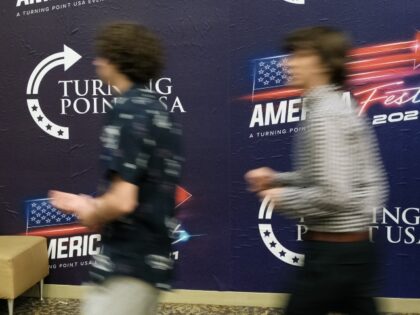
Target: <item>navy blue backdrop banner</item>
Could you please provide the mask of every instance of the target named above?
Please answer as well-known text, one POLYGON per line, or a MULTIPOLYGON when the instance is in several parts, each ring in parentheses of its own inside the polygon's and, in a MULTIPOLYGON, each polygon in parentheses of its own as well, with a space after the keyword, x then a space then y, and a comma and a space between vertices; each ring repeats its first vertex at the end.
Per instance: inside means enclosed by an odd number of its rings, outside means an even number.
MULTIPOLYGON (((0 90, 1 94, 0 136, 2 169, 0 177, 0 235, 41 235, 47 237, 51 272, 46 282, 57 284, 80 284, 86 280, 92 255, 100 250, 101 236, 87 230, 77 222, 77 218, 62 214, 49 203, 46 191, 53 189, 95 195, 100 174, 98 163, 100 126, 105 113, 112 107, 112 89, 96 77, 92 63, 94 57, 93 40, 97 29, 110 21, 134 21, 149 27, 161 37, 166 51, 166 69, 160 78, 150 82, 146 87, 159 93, 161 102, 184 126, 184 143, 187 162, 182 182, 177 190, 177 211, 181 222, 176 231, 172 256, 177 262, 176 288, 188 289, 269 292, 289 292, 294 273, 302 266, 301 239, 306 230, 304 220, 289 221, 274 213, 267 201, 261 202, 246 190, 243 175, 247 170, 266 165, 281 171, 291 170, 290 154, 293 137, 300 132, 299 122, 305 119, 300 91, 288 86, 287 54, 281 49, 282 38, 296 28, 313 25, 333 25, 351 34, 354 45, 348 67, 350 71, 348 90, 343 96, 347 101, 352 93, 358 100, 360 113, 367 115, 378 137, 390 185, 390 197, 384 209, 372 208, 372 241, 380 245, 381 278, 377 295, 387 297, 420 297, 420 289, 414 276, 420 273, 420 199, 417 189, 420 179, 419 161, 420 39, 418 15, 420 4, 417 0, 362 0, 344 1, 328 0, 243 0, 236 1, 118 0, 11 0, 1 4, 0 90)), ((355 167, 364 161, 355 161, 355 167)))

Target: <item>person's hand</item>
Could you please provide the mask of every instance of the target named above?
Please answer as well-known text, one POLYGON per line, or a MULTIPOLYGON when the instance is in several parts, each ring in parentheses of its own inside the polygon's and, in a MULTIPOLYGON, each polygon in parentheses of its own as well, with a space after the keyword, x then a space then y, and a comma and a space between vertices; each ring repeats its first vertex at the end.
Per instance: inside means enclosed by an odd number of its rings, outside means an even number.
POLYGON ((283 189, 284 188, 271 188, 273 189, 269 189, 258 192, 258 196, 259 196, 261 200, 263 200, 268 197, 269 199, 275 201, 276 205, 278 205, 281 201, 281 197, 283 189))
POLYGON ((68 193, 53 190, 49 192, 49 196, 51 200, 51 204, 56 208, 65 213, 75 214, 78 218, 81 224, 89 228, 94 230, 98 230, 103 223, 100 219, 100 217, 97 212, 97 207, 94 198, 86 195, 80 195, 68 193))
POLYGON ((271 187, 275 178, 276 172, 270 168, 266 167, 262 167, 257 169, 251 170, 246 173, 244 177, 247 182, 249 186, 249 190, 252 192, 257 192, 268 189, 271 187))
POLYGON ((59 191, 51 190, 48 194, 51 204, 56 208, 65 213, 79 215, 80 210, 84 205, 85 202, 81 199, 79 195, 70 193, 63 192, 59 191))

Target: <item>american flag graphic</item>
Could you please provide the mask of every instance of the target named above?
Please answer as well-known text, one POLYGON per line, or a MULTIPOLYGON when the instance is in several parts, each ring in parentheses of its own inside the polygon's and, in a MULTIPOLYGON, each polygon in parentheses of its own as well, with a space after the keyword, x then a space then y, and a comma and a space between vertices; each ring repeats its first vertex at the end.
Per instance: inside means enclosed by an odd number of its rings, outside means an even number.
POLYGON ((79 225, 77 217, 72 214, 66 214, 55 208, 50 203, 48 198, 44 198, 40 199, 34 199, 25 201, 26 219, 26 234, 29 235, 52 236, 66 235, 87 232, 86 228, 79 225))
MULTIPOLYGON (((51 205, 49 198, 41 198, 39 199, 25 200, 26 226, 26 235, 32 235, 50 237, 55 237, 67 235, 71 235, 89 233, 89 230, 85 227, 79 224, 78 219, 74 214, 66 214, 51 205)), ((182 187, 178 186, 176 192, 175 200, 176 204, 176 208, 180 206, 192 197, 190 193, 182 187)))
POLYGON ((277 56, 259 59, 254 60, 254 86, 253 90, 256 91, 265 89, 276 88, 284 86, 288 83, 290 76, 287 65, 287 61, 288 55, 283 55, 281 56, 277 56))

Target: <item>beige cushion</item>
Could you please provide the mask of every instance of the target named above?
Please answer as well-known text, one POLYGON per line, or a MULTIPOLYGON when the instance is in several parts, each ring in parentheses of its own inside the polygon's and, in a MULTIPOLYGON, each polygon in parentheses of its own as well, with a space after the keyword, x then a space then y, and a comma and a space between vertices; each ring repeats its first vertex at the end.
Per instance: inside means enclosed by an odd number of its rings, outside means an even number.
POLYGON ((0 236, 0 299, 14 299, 48 275, 49 269, 47 247, 47 242, 44 237, 32 236, 0 236))

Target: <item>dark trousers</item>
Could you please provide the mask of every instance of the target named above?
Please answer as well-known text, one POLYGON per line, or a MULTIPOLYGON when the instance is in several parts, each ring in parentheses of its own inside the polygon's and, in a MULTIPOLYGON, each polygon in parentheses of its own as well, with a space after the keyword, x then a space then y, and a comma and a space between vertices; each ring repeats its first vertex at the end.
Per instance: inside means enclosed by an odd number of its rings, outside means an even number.
POLYGON ((305 241, 306 246, 304 266, 298 275, 296 286, 292 293, 286 309, 286 315, 323 315, 332 312, 339 312, 351 315, 378 315, 372 295, 375 277, 376 263, 376 257, 373 245, 367 241, 343 243, 312 241, 305 241))

